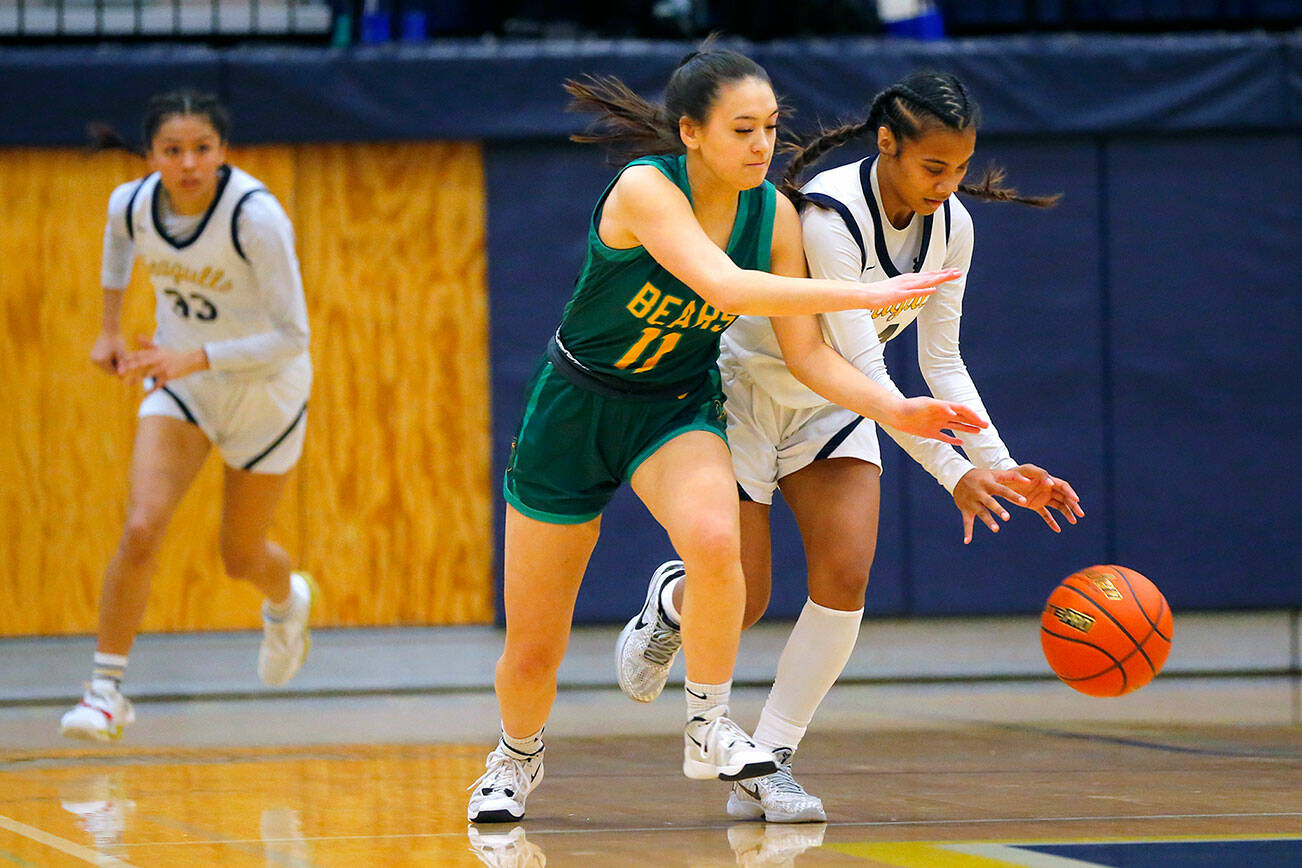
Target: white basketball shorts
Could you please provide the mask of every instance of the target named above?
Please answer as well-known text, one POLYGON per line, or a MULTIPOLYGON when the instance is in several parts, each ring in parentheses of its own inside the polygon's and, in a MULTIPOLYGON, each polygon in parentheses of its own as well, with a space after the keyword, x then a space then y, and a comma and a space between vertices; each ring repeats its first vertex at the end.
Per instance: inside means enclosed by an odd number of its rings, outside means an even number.
POLYGON ((206 371, 175 380, 146 396, 140 405, 139 416, 161 415, 188 421, 198 426, 220 453, 226 466, 257 473, 282 474, 293 468, 301 456, 305 437, 307 403, 311 382, 310 365, 291 364, 270 377, 241 379, 218 372, 206 371))
POLYGON ((863 460, 881 468, 880 450, 873 421, 830 403, 811 408, 794 409, 778 403, 766 392, 756 386, 744 371, 726 367, 722 369, 727 413, 727 432, 736 478, 746 497, 752 501, 768 505, 781 479, 821 459, 848 457, 863 460))

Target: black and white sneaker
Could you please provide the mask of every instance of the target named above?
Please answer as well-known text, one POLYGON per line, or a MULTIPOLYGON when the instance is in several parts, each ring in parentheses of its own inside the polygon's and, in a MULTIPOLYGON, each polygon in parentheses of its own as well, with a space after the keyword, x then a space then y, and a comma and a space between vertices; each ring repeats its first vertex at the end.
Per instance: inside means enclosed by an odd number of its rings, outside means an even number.
POLYGON ((762 820, 772 823, 826 822, 826 815, 821 799, 808 793, 793 777, 790 766, 793 750, 783 747, 772 750, 779 769, 772 774, 733 784, 726 808, 728 814, 733 818, 747 820, 762 820))
POLYGON ((683 772, 689 778, 702 780, 713 779, 732 781, 747 779, 771 774, 778 769, 772 752, 758 746, 740 727, 726 716, 727 706, 720 705, 689 719, 684 731, 684 749, 683 772))
POLYGON ((527 796, 543 778, 543 751, 528 757, 522 756, 500 742, 487 756, 485 773, 471 786, 467 817, 471 823, 496 823, 517 821, 523 818, 527 796))
POLYGON ((673 661, 681 647, 680 629, 668 622, 662 615, 659 601, 665 586, 685 575, 683 561, 671 560, 661 565, 652 575, 643 609, 625 625, 618 638, 615 653, 618 684, 627 697, 640 702, 651 702, 660 695, 667 681, 673 661))

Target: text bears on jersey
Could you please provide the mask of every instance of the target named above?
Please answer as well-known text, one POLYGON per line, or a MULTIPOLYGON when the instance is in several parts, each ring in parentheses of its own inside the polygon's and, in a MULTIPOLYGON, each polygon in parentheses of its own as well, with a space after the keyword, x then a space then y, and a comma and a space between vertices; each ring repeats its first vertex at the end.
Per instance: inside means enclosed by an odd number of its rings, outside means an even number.
POLYGON ((724 330, 736 319, 736 315, 722 312, 707 303, 703 303, 698 313, 694 299, 684 306, 682 298, 663 293, 648 281, 626 304, 626 308, 636 317, 644 320, 648 325, 672 328, 689 328, 706 329, 716 333, 724 330))

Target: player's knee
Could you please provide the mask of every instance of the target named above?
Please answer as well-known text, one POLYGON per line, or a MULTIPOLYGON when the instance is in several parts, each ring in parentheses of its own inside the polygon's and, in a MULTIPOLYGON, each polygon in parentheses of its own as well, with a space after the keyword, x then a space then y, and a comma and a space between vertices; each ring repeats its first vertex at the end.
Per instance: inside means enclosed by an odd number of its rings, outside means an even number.
POLYGON ((123 531, 119 546, 122 557, 133 560, 147 560, 156 554, 162 542, 167 522, 166 517, 154 514, 145 509, 133 508, 128 515, 123 531))
POLYGON ((814 602, 829 608, 851 611, 863 607, 869 579, 870 564, 851 561, 841 561, 810 571, 810 595, 814 602))
POLYGON ((546 644, 524 643, 516 643, 505 649, 496 666, 496 672, 499 679, 504 677, 517 682, 534 683, 546 683, 555 679, 564 655, 564 649, 556 649, 546 644))
POLYGON ((685 532, 680 534, 674 541, 676 549, 687 566, 689 574, 697 571, 716 575, 740 563, 740 539, 735 523, 705 515, 685 532))

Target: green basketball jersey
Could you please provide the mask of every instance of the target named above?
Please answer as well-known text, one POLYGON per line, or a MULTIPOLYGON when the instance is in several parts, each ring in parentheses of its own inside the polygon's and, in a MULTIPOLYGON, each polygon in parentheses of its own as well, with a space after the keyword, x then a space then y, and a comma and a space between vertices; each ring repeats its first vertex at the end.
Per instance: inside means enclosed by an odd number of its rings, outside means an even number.
MULTIPOLYGON (((643 247, 612 249, 600 240, 598 228, 604 203, 614 185, 613 179, 594 208, 589 228, 586 260, 557 332, 560 351, 587 375, 618 391, 640 393, 689 388, 715 367, 722 333, 736 316, 717 309, 659 265, 643 247)), ((766 180, 760 187, 740 192, 737 213, 726 252, 740 268, 769 271, 777 189, 766 180)), ((664 155, 638 158, 627 165, 653 165, 691 198, 685 156, 664 155)))

